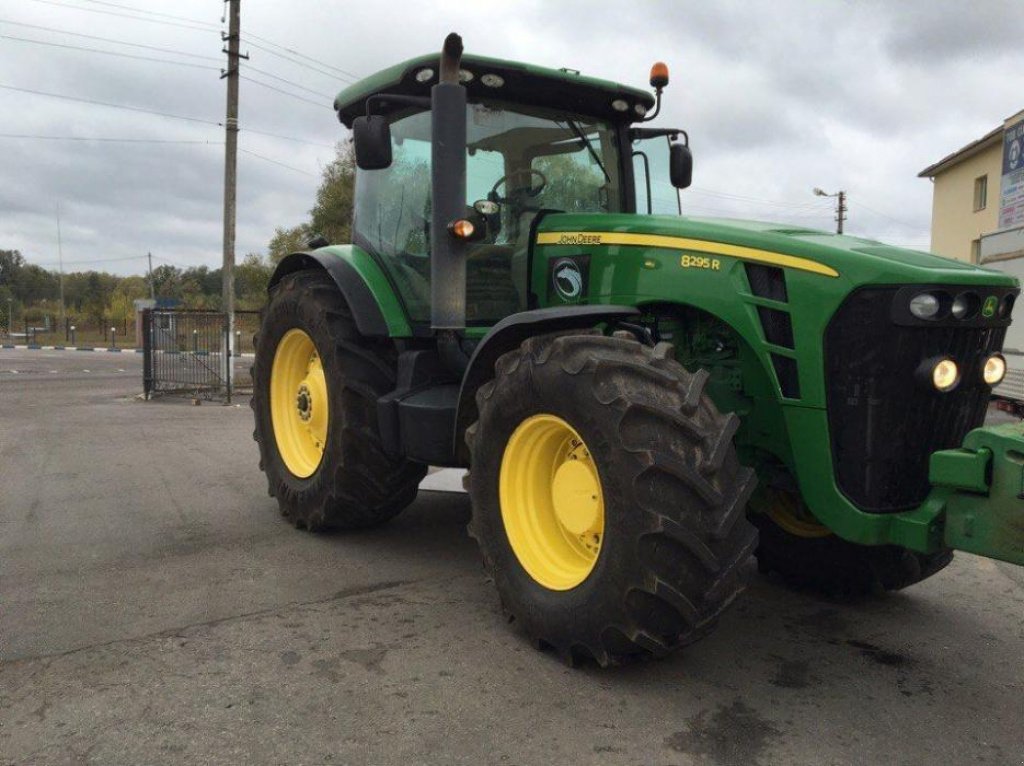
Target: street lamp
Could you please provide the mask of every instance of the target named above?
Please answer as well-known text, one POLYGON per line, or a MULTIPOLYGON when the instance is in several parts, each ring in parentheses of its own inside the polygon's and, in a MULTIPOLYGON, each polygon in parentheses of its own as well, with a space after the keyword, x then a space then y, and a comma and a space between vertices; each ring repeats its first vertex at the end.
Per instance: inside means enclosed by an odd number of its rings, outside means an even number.
POLYGON ((7 299, 9 311, 8 312, 8 327, 7 329, 9 339, 13 330, 13 297, 8 297, 7 299))
POLYGON ((837 213, 836 217, 837 225, 837 234, 843 234, 843 227, 846 216, 847 209, 846 204, 846 193, 842 189, 835 193, 828 193, 816 186, 813 190, 814 195, 824 197, 833 197, 837 198, 837 213))

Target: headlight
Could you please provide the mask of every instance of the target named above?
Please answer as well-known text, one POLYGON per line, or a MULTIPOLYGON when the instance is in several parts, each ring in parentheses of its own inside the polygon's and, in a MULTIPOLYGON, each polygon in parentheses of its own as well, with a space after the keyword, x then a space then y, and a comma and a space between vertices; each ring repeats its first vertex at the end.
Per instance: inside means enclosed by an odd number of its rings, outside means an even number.
POLYGON ((1004 357, 1000 354, 992 354, 985 362, 983 370, 983 376, 985 383, 991 386, 996 386, 1002 381, 1006 373, 1006 362, 1004 357))
POLYGON ((923 361, 917 373, 920 383, 940 392, 947 392, 953 390, 960 383, 960 374, 958 366, 954 360, 948 357, 939 357, 923 361))
POLYGON ((913 297, 909 304, 910 311, 916 317, 920 319, 933 319, 937 317, 941 307, 941 303, 939 299, 936 295, 929 293, 922 293, 913 297))
POLYGON ((965 292, 956 296, 951 307, 951 312, 954 317, 959 320, 970 318, 976 314, 980 303, 980 299, 978 295, 972 292, 965 292))

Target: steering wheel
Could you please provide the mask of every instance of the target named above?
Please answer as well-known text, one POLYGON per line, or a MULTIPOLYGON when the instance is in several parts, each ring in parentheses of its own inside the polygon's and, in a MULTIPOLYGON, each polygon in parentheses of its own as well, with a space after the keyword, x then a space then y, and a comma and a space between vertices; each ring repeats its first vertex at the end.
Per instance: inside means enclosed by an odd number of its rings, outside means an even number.
POLYGON ((488 198, 501 203, 508 203, 514 196, 524 195, 530 198, 535 198, 541 193, 548 183, 548 178, 540 171, 532 168, 514 171, 498 179, 489 193, 488 198), (509 181, 517 178, 525 178, 530 185, 523 187, 509 188, 509 181), (503 184, 506 186, 507 196, 500 196, 497 191, 503 184), (536 186, 531 185, 535 176, 540 179, 540 184, 536 186))

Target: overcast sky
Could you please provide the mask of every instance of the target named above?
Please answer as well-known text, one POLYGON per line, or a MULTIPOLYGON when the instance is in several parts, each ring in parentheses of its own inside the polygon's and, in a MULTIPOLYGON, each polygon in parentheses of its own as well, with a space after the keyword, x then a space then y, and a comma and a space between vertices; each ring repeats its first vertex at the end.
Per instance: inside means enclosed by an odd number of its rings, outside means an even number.
MULTIPOLYGON (((333 95, 350 81, 412 56, 438 49, 445 33, 459 31, 468 51, 559 67, 644 87, 653 60, 666 60, 673 75, 657 125, 687 128, 695 156, 694 186, 683 194, 684 208, 696 215, 726 215, 833 228, 832 201, 812 196, 813 186, 849 193, 848 232, 920 248, 928 248, 932 184, 915 176, 921 169, 988 131, 1024 106, 1024 2, 989 0, 959 3, 925 0, 893 2, 720 2, 441 2, 281 0, 242 0, 243 48, 251 57, 242 67, 241 98, 237 253, 262 252, 275 227, 297 224, 311 207, 320 172, 344 132, 331 109, 333 95), (312 69, 287 61, 276 45, 300 51, 312 69), (255 79, 308 101, 258 86, 255 79), (310 143, 257 134, 273 133, 310 143)), ((0 249, 17 248, 32 262, 56 266, 55 208, 60 203, 65 268, 141 273, 149 250, 158 263, 217 266, 221 258, 222 215, 224 82, 219 79, 221 0, 0 0, 0 109, 0 249), (10 90, 20 88, 194 118, 189 121, 10 90), (13 138, 18 135, 190 142, 140 143, 13 138), (57 46, 94 48, 163 61, 119 57, 57 46), (122 46, 96 37, 174 51, 122 46)))

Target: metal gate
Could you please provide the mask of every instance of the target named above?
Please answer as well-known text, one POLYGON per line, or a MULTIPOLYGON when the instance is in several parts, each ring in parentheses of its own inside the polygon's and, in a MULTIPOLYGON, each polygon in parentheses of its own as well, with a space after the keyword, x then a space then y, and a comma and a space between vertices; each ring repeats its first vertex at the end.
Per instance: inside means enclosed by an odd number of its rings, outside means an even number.
POLYGON ((206 399, 224 396, 229 402, 232 394, 231 358, 229 354, 229 332, 226 314, 210 311, 164 310, 145 310, 143 317, 144 391, 147 400, 155 393, 181 394, 206 399))

